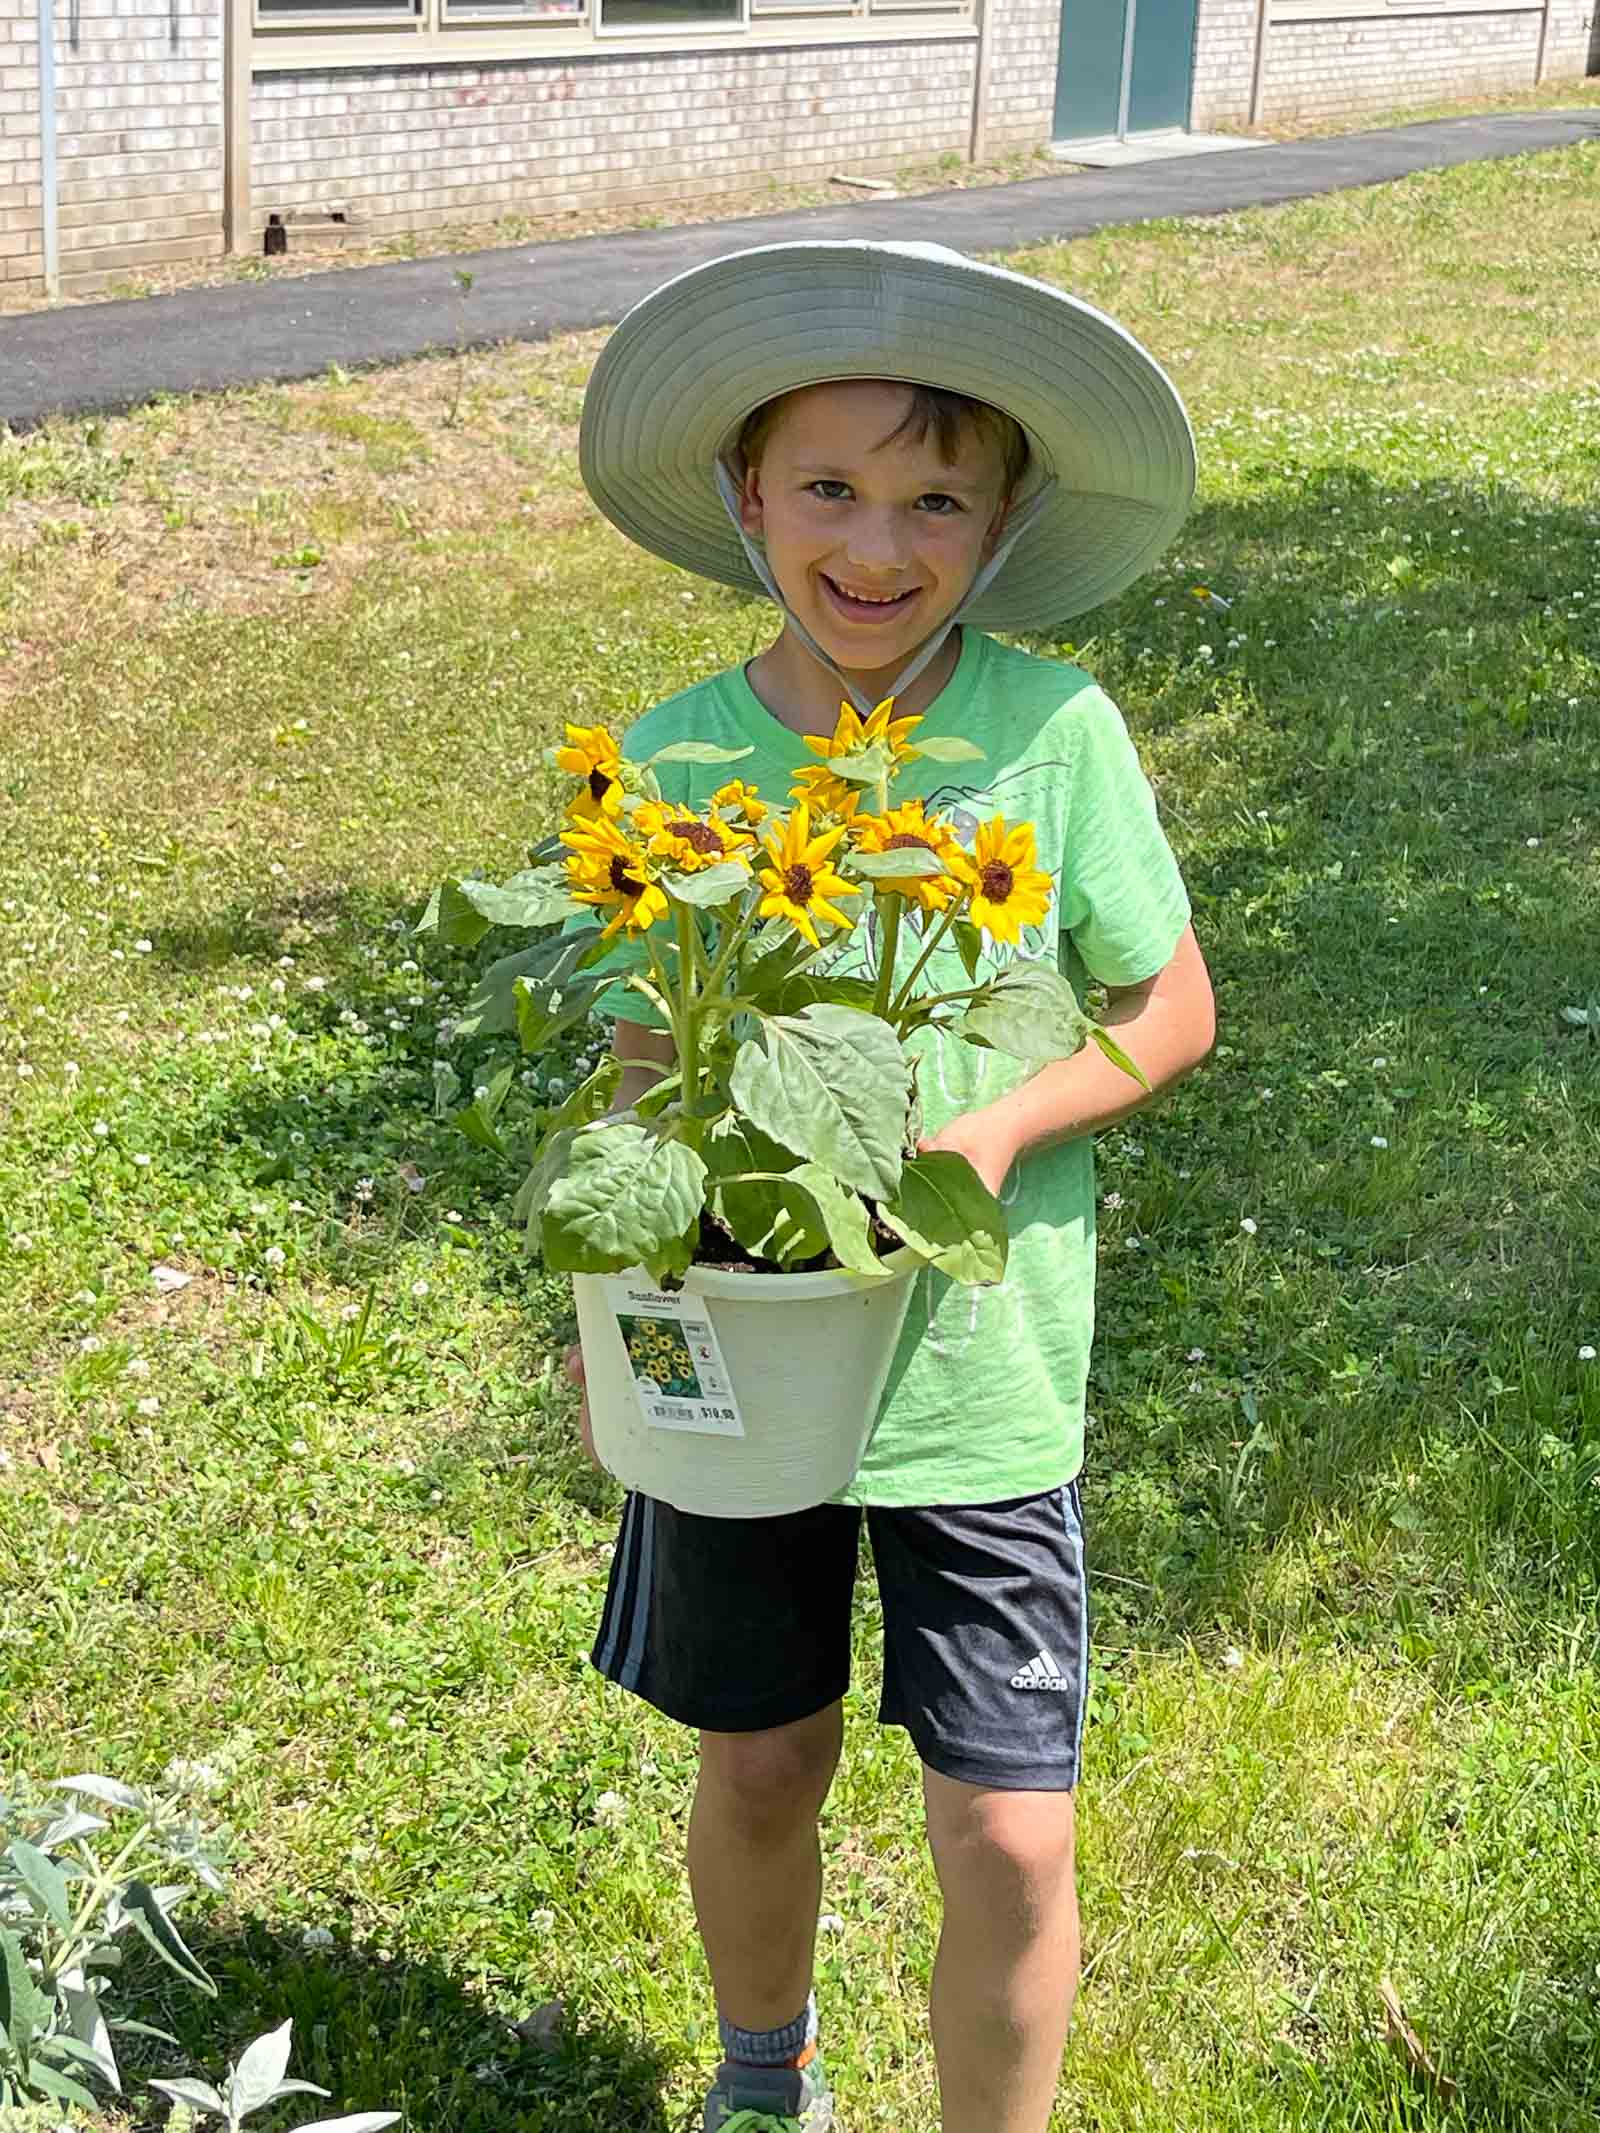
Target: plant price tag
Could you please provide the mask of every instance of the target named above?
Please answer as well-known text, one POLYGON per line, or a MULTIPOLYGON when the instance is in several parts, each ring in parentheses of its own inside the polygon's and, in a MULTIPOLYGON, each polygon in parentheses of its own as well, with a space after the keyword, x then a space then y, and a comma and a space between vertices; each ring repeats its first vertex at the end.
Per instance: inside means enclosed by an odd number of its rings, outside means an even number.
POLYGON ((743 1438, 745 1432, 729 1373, 703 1300, 687 1293, 664 1292, 621 1276, 605 1278, 605 1289, 629 1363, 643 1420, 648 1427, 743 1438))

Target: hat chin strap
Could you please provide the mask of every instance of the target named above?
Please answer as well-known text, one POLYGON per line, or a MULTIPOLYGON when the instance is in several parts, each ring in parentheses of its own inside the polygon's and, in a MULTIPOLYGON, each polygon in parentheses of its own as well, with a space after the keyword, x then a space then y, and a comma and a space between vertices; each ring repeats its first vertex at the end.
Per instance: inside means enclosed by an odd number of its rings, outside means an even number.
MULTIPOLYGON (((972 605, 991 585, 1016 544, 1043 507, 1056 483, 1052 475, 1012 515, 997 548, 980 569, 958 607, 921 647, 884 695, 896 699, 931 663, 972 605)), ((784 616, 789 628, 818 664, 837 679, 859 716, 866 718, 874 708, 785 602, 763 550, 752 540, 742 524, 741 492, 725 462, 718 458, 715 469, 717 488, 753 571, 784 616)))

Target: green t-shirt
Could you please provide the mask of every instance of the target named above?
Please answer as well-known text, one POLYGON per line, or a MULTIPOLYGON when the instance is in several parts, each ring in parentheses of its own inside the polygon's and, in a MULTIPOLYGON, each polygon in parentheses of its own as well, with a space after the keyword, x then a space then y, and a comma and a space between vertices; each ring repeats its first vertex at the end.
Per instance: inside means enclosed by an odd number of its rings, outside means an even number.
MULTIPOLYGON (((1095 1205, 1092 1141, 1086 1136, 1021 1160, 1002 1189, 1011 1238, 1006 1278, 993 1288, 965 1288, 927 1267, 919 1275, 874 1432, 856 1478, 836 1502, 909 1506, 993 1502, 1044 1492, 1074 1477, 1082 1464, 1084 1401, 1094 1315, 1095 1205)), ((1023 929, 1019 947, 986 942, 988 969, 1019 958, 1056 961, 1082 997, 1087 978, 1118 987, 1145 981, 1169 962, 1191 914, 1182 879, 1158 820, 1153 796, 1117 708, 1081 669, 1034 657, 965 627, 957 668, 912 738, 955 734, 985 749, 985 761, 945 767, 926 759, 907 764, 890 793, 892 804, 919 797, 953 820, 964 844, 994 814, 1035 825, 1039 867, 1055 878, 1054 902, 1040 925, 1023 929)), ((643 715, 625 736, 624 753, 637 760, 684 738, 755 751, 730 766, 661 765, 657 773, 665 798, 698 807, 728 778, 741 778, 772 804, 785 805, 796 769, 817 759, 758 701, 741 666, 690 688, 643 715)), ((927 1132, 1006 1093, 1027 1077, 1022 1063, 925 1030, 911 1038, 927 1132)), ((876 969, 876 928, 862 920, 835 969, 865 975, 876 969)), ((632 1021, 653 1019, 639 994, 619 985, 601 998, 601 1010, 632 1021)), ((954 949, 939 949, 924 974, 943 990, 969 983, 954 949)), ((919 949, 913 922, 905 924, 898 961, 904 974, 919 949)))

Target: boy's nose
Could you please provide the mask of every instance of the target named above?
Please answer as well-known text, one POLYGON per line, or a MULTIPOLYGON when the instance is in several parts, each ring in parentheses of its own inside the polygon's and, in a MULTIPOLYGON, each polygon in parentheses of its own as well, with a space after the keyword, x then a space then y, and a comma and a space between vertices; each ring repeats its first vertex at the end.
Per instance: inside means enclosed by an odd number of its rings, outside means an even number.
POLYGON ((893 571, 899 569, 906 559, 906 541, 897 514, 891 511, 857 513, 852 516, 845 544, 846 560, 850 564, 865 571, 893 571))

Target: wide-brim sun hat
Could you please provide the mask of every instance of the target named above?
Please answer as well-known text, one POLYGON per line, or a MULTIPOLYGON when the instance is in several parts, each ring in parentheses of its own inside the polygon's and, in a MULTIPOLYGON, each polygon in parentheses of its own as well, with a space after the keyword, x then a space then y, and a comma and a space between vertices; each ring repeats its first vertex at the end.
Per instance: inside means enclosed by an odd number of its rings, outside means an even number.
POLYGON ((684 272, 643 299, 620 322, 598 358, 583 402, 579 468, 592 499, 613 524, 647 550, 706 579, 758 593, 765 588, 719 490, 718 465, 738 476, 736 441, 749 414, 769 400, 801 387, 850 378, 885 378, 955 391, 1002 409, 1023 427, 1031 461, 1019 495, 1036 502, 998 572, 960 613, 979 627, 1015 632, 1046 630, 1115 596, 1146 571, 1171 542, 1193 501, 1196 467, 1193 434, 1179 394, 1155 358, 1115 320, 1074 296, 1035 279, 925 243, 800 242, 741 251, 684 272))

